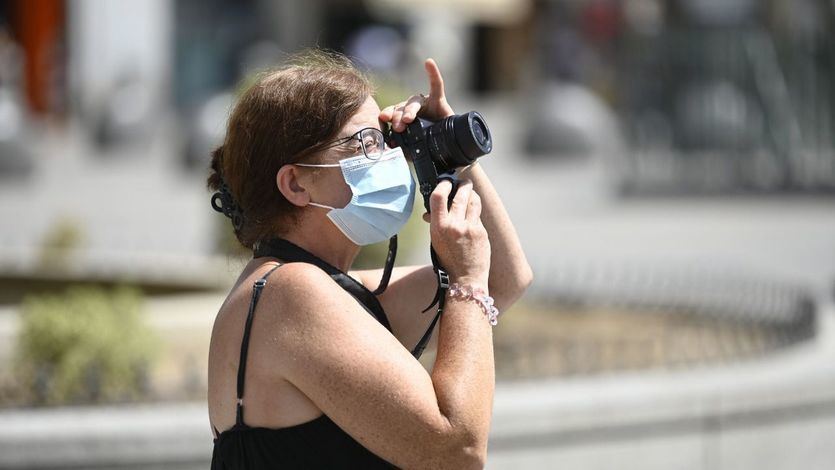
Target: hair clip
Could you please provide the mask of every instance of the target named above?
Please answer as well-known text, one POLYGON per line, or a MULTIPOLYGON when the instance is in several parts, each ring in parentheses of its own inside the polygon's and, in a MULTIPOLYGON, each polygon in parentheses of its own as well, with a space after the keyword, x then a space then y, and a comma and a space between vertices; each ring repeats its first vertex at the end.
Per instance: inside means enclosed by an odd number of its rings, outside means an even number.
POLYGON ((235 231, 239 231, 243 225, 243 213, 240 207, 235 202, 231 193, 225 183, 221 183, 220 189, 211 196, 211 205, 214 210, 223 214, 231 219, 235 231))

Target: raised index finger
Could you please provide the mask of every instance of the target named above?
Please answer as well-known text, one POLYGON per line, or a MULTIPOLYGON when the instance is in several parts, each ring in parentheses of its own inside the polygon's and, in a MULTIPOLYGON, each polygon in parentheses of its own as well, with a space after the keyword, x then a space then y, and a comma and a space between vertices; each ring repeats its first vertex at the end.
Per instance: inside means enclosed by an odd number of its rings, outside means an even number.
POLYGON ((445 98, 444 84, 443 79, 438 66, 432 57, 425 60, 425 68, 429 80, 430 88, 430 98, 437 99, 445 98))

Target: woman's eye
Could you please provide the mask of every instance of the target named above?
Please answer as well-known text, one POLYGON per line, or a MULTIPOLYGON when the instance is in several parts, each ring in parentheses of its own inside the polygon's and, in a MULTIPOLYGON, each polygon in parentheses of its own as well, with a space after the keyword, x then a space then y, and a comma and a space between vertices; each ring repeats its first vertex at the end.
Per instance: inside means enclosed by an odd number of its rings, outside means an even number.
POLYGON ((347 143, 340 147, 345 154, 355 155, 362 152, 362 146, 358 140, 353 142, 347 143))

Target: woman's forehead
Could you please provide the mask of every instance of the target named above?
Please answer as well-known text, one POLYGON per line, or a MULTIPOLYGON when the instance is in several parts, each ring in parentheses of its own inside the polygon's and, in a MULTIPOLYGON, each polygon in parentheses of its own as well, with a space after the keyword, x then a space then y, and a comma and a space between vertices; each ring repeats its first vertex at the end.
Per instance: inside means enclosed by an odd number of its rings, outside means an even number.
POLYGON ((380 128, 380 123, 379 119, 380 109, 373 97, 369 96, 356 113, 352 116, 341 130, 340 135, 350 135, 359 130, 366 127, 380 128))

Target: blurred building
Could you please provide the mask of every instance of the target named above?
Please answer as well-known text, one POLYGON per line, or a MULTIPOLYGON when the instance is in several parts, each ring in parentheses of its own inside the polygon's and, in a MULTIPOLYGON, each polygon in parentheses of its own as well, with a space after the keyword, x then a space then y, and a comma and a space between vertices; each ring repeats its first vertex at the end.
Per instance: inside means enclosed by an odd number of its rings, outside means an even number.
POLYGON ((253 71, 279 63, 288 53, 314 45, 347 52, 383 79, 382 90, 396 100, 408 91, 426 88, 421 59, 432 54, 443 65, 449 91, 489 90, 496 75, 482 74, 491 55, 480 51, 489 49, 480 28, 487 24, 516 24, 530 17, 531 2, 524 0, 440 2, 417 5, 391 1, 305 1, 157 0, 133 2, 39 0, 34 2, 6 1, 0 3, 0 41, 3 76, 0 85, 0 117, 4 131, 0 137, 0 217, 17 222, 0 229, 0 270, 12 278, 37 279, 57 277, 129 280, 159 284, 212 285, 219 280, 217 271, 234 272, 223 255, 229 237, 223 220, 209 210, 208 195, 203 188, 209 153, 222 139, 226 119, 240 83, 253 71))
MULTIPOLYGON (((440 63, 455 110, 479 109, 490 123, 497 144, 484 165, 501 192, 538 279, 528 298, 542 312, 505 325, 496 342, 500 378, 572 375, 573 380, 506 385, 498 394, 491 461, 495 468, 549 468, 574 463, 574 468, 612 468, 631 462, 637 468, 830 468, 833 413, 831 287, 835 274, 831 194, 835 184, 835 40, 835 3, 827 0, 195 0, 0 0, 0 306, 16 305, 23 293, 60 287, 79 281, 134 282, 155 293, 226 286, 244 257, 235 254, 228 220, 211 210, 205 184, 210 151, 223 139, 228 112, 251 72, 280 62, 288 53, 317 45, 348 53, 377 77, 381 105, 427 89, 421 61, 430 55, 440 63), (645 368, 679 368, 680 375, 645 368)), ((180 462, 184 468, 204 468, 210 442, 203 403, 178 414, 177 405, 163 406, 136 431, 134 414, 92 409, 72 412, 94 415, 79 432, 75 414, 56 425, 48 410, 35 420, 24 410, 2 438, 4 462, 36 456, 59 468, 70 454, 81 459, 76 469, 137 455, 136 468, 180 462), (42 451, 44 430, 74 437, 50 455, 42 451), (163 449, 157 456, 136 445, 137 434, 163 449), (103 422, 123 432, 102 437, 103 422), (173 434, 158 432, 167 418, 173 434)), ((202 389, 203 357, 211 314, 221 299, 213 294, 201 300, 153 298, 149 310, 194 375, 190 389, 202 389)), ((11 338, 12 329, 8 307, 0 315, 0 337, 11 338)))
POLYGON ((833 5, 825 0, 735 0, 703 2, 692 0, 519 0, 402 2, 394 0, 244 0, 109 2, 105 0, 4 0, 0 6, 0 216, 16 222, 0 230, 0 272, 32 273, 48 264, 103 277, 136 276, 166 281, 213 283, 211 259, 228 245, 224 222, 209 210, 203 184, 210 150, 222 140, 226 117, 240 85, 250 72, 280 62, 286 54, 315 44, 349 53, 379 77, 381 100, 392 100, 425 88, 421 59, 433 55, 442 66, 450 93, 465 103, 514 102, 497 121, 520 129, 511 145, 520 159, 596 161, 610 192, 624 194, 688 194, 802 192, 830 192, 835 181, 833 5))
POLYGON ((575 2, 545 2, 538 20, 540 77, 547 84, 542 93, 552 98, 544 101, 534 123, 550 122, 530 133, 528 143, 535 154, 581 154, 595 151, 605 119, 581 120, 584 115, 614 113, 619 124, 609 133, 625 139, 626 148, 605 150, 612 155, 620 192, 631 194, 704 194, 796 192, 831 192, 835 185, 835 139, 833 129, 835 55, 833 3, 819 0, 787 1, 730 0, 726 1, 598 0, 575 2), (560 113, 559 100, 578 104, 574 110, 560 113), (548 136, 544 142, 535 139, 541 135, 548 136))

